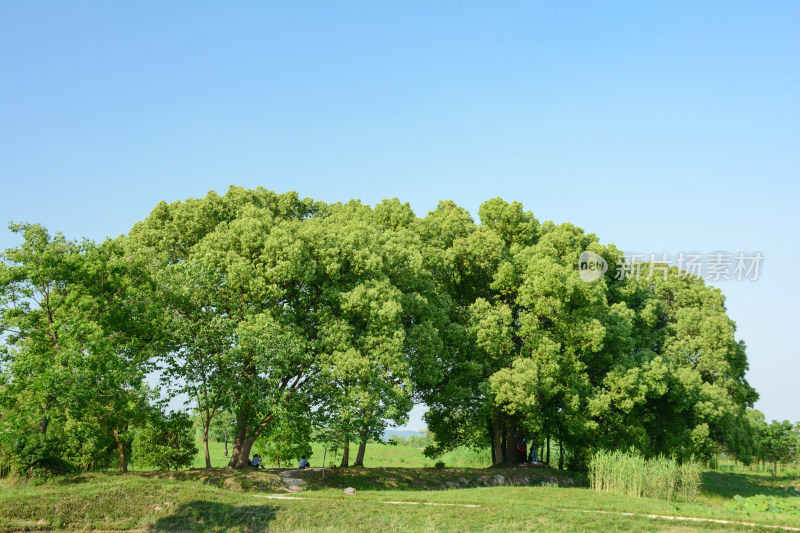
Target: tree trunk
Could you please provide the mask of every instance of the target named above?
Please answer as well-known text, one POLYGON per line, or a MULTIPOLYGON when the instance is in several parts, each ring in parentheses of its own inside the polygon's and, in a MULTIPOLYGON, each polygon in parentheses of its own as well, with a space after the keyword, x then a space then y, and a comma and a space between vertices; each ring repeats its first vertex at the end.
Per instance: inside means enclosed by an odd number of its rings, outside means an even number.
POLYGON ((773 478, 775 479, 777 476, 777 460, 775 461, 773 461, 773 478))
POLYGON ((547 437, 546 446, 546 461, 545 461, 549 466, 550 464, 550 453, 551 449, 550 442, 550 436, 547 437))
POLYGON ((494 466, 495 462, 496 451, 495 446, 495 437, 492 416, 488 416, 486 421, 487 425, 486 427, 489 438, 490 446, 490 458, 494 466))
POLYGON ((45 435, 49 424, 48 412, 52 402, 49 397, 45 403, 44 410, 41 421, 40 420, 39 430, 40 434, 45 435))
POLYGON ((228 442, 227 435, 224 441, 224 457, 228 457, 228 442))
POLYGON ((367 446, 367 429, 362 427, 361 432, 361 437, 359 446, 354 466, 363 466, 366 444, 367 446))
POLYGON ((493 457, 492 456, 493 465, 500 465, 504 463, 504 437, 501 426, 500 416, 496 409, 493 409, 492 413, 491 428, 492 434, 491 438, 493 457))
POLYGON ((124 446, 124 442, 120 439, 118 430, 115 427, 112 431, 113 436, 116 442, 120 461, 120 473, 127 473, 127 464, 124 446))
POLYGON ((205 423, 203 430, 203 441, 205 457, 206 469, 212 469, 211 465, 209 449, 208 436, 208 429, 209 423, 205 423))
POLYGON ((349 467, 349 452, 350 440, 348 435, 345 439, 342 459, 340 467, 349 467))
POLYGON ((513 464, 519 462, 520 453, 517 447, 518 437, 517 428, 513 425, 511 420, 506 417, 505 424, 505 448, 504 459, 506 464, 513 464))
POLYGON ((559 470, 563 470, 564 464, 564 451, 563 444, 559 439, 559 455, 558 468, 559 470))
POLYGON ((250 455, 251 449, 255 441, 252 430, 248 427, 246 427, 245 418, 237 413, 237 428, 239 428, 236 434, 230 460, 228 466, 230 468, 244 468, 250 465, 250 455))
POLYGON ((241 450, 237 462, 237 468, 243 468, 249 466, 250 462, 250 453, 255 440, 254 438, 250 437, 248 431, 248 436, 244 440, 242 444, 241 450))
POLYGON ((243 428, 238 431, 235 439, 233 448, 228 466, 230 468, 244 468, 250 464, 250 452, 255 440, 250 429, 248 428, 243 428))
POLYGON ((503 428, 501 423, 500 434, 501 432, 501 439, 500 454, 501 464, 504 464, 507 460, 506 448, 507 440, 507 435, 503 428))
POLYGON ((237 431, 235 438, 234 436, 233 444, 233 448, 228 466, 228 468, 237 468, 240 454, 246 435, 246 428, 242 428, 237 431))

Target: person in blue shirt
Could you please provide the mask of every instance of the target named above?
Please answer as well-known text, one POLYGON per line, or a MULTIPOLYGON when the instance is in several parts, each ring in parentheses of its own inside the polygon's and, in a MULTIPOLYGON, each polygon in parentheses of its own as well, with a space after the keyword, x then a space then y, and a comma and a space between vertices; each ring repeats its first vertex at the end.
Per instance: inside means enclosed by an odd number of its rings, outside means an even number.
POLYGON ((251 462, 251 466, 257 468, 264 468, 262 462, 262 460, 259 454, 255 454, 251 462))
POLYGON ((299 463, 299 468, 303 469, 306 468, 310 467, 310 464, 303 455, 299 463))
POLYGON ((538 461, 538 457, 537 444, 532 442, 531 446, 529 460, 530 463, 537 463, 538 461))

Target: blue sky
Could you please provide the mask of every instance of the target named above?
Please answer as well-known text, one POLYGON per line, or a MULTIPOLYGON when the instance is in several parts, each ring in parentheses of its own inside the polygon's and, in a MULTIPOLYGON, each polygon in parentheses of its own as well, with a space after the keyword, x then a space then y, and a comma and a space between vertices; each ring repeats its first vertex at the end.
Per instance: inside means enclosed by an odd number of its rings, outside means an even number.
MULTIPOLYGON (((147 215, 156 203, 225 191, 230 184, 287 191, 331 202, 359 198, 367 204, 398 196, 423 217, 441 199, 451 199, 476 214, 479 203, 496 196, 521 202, 541 220, 570 221, 625 250, 676 254, 682 251, 759 251, 765 256, 759 281, 720 282, 740 337, 749 345, 750 381, 762 395, 757 405, 770 418, 800 420, 796 389, 800 368, 797 331, 800 261, 796 235, 800 170, 800 60, 800 2, 682 2, 188 2, 54 2, 3 0, 0 4, 0 173, 2 221, 38 221, 73 238, 116 236, 147 215)), ((2 231, 0 249, 19 243, 10 232, 2 231)))

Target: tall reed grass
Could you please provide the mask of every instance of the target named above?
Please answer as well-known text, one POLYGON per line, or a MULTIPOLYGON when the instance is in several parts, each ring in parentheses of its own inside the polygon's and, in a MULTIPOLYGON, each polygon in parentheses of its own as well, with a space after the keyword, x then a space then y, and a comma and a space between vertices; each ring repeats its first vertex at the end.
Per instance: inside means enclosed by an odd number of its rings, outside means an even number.
POLYGON ((679 463, 672 459, 661 456, 648 459, 632 450, 627 452, 615 451, 598 451, 592 457, 589 467, 589 475, 592 489, 600 491, 639 497, 646 497, 674 501, 693 501, 698 493, 700 483, 701 465, 694 461, 679 463))

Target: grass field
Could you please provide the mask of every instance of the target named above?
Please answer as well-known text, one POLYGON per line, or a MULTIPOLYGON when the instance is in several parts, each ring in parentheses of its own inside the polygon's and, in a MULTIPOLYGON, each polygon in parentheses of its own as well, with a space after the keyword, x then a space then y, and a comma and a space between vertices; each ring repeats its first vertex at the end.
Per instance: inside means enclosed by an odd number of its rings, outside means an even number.
MULTIPOLYGON (((216 531, 337 531, 370 532, 392 530, 431 531, 777 531, 768 527, 800 528, 800 516, 726 508, 734 495, 749 496, 761 494, 794 499, 779 486, 800 485, 800 470, 786 470, 775 480, 767 473, 704 472, 702 489, 695 503, 678 503, 597 492, 586 487, 584 477, 547 468, 478 468, 456 465, 458 461, 480 463, 482 455, 460 449, 445 461, 447 468, 430 468, 431 461, 416 448, 369 445, 364 468, 326 469, 324 481, 320 470, 259 470, 193 469, 174 472, 91 473, 61 477, 38 486, 12 479, 0 480, 0 531, 216 531), (288 475, 304 482, 304 491, 287 495, 280 475, 288 475), (654 518, 645 515, 695 518, 701 521, 654 518), (356 495, 344 496, 343 487, 356 487, 356 495), (720 523, 706 520, 726 520, 734 523, 720 523)), ((226 462, 222 445, 211 445, 214 465, 221 468, 226 462)), ((311 463, 321 467, 321 455, 316 449, 311 463)), ((204 464, 200 453, 196 466, 204 464)))
MULTIPOLYGON (((601 493, 584 488, 498 486, 451 490, 385 490, 385 469, 342 469, 361 473, 366 487, 353 496, 345 496, 341 489, 321 486, 290 496, 297 499, 274 499, 275 471, 226 472, 218 469, 208 473, 196 470, 167 474, 85 474, 63 478, 37 487, 4 480, 0 486, 0 530, 31 530, 244 531, 383 531, 387 530, 438 531, 758 531, 767 528, 709 522, 693 522, 646 518, 644 514, 672 515, 800 528, 800 519, 760 512, 748 515, 722 507, 725 491, 716 485, 696 503, 682 504, 601 493)), ((408 472, 414 478, 462 476, 464 472, 435 469, 413 469, 408 472)), ((311 477, 320 472, 299 473, 311 477)), ((714 474, 723 478, 729 474, 714 474)))
MULTIPOLYGON (((491 464, 489 451, 477 452, 467 448, 460 448, 446 454, 440 458, 434 460, 424 457, 422 449, 406 446, 379 444, 371 443, 367 445, 365 456, 365 467, 433 467, 437 461, 443 461, 447 467, 466 468, 485 468, 491 464)), ((212 467, 223 467, 227 465, 229 458, 224 455, 224 445, 210 440, 209 445, 212 467)), ((314 467, 321 467, 324 455, 324 449, 320 444, 312 443, 313 454, 309 459, 314 467)), ((200 451, 196 457, 192 467, 197 468, 205 467, 202 441, 198 441, 197 446, 200 451)), ((341 453, 335 457, 329 451, 326 458, 326 466, 338 465, 341 460, 341 453)), ((351 464, 355 459, 358 446, 350 446, 350 458, 351 464)), ((265 463, 270 468, 278 465, 265 463)), ((298 465, 296 459, 292 466, 298 465)))

